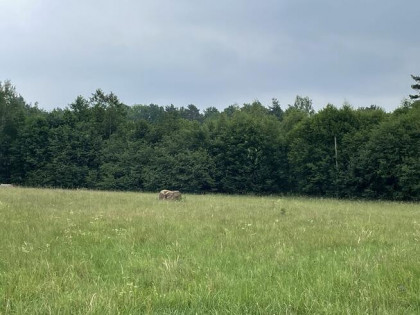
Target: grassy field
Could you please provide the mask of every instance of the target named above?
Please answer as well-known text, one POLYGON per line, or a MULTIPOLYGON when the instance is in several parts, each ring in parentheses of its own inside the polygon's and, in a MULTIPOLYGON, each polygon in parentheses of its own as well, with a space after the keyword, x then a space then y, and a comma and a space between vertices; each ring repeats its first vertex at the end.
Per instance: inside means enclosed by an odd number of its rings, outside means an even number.
POLYGON ((296 198, 196 195, 187 195, 182 202, 158 201, 157 194, 0 188, 0 314, 24 313, 37 314, 138 314, 145 313, 170 314, 420 314, 420 204, 346 201, 296 198))

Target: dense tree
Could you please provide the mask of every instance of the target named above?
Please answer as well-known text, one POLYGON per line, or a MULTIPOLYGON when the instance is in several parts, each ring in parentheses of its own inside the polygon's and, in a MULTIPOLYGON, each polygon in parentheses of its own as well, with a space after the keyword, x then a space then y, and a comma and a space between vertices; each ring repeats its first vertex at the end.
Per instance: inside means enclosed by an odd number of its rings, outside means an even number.
POLYGON ((367 108, 360 108, 354 111, 356 127, 352 132, 346 133, 338 144, 338 158, 340 167, 339 172, 339 176, 337 184, 340 190, 339 195, 343 197, 360 197, 362 194, 361 188, 359 184, 361 179, 360 174, 357 174, 359 167, 359 157, 361 150, 369 140, 372 132, 382 123, 388 118, 388 114, 382 109, 376 106, 371 106, 367 108))
POLYGON ((354 167, 354 176, 358 182, 358 188, 362 196, 370 198, 375 198, 401 200, 420 200, 420 102, 415 102, 409 112, 401 114, 395 114, 378 126, 369 136, 369 140, 361 149, 354 167))
POLYGON ((284 112, 282 116, 281 127, 282 132, 285 134, 289 133, 291 131, 302 122, 310 118, 308 116, 305 112, 294 107, 289 106, 284 112))
POLYGON ((111 190, 128 190, 139 189, 139 179, 134 175, 133 170, 135 166, 135 160, 130 149, 130 143, 128 138, 123 136, 114 134, 111 138, 105 141, 101 153, 101 163, 99 169, 99 176, 96 186, 97 188, 111 190))
POLYGON ((29 116, 25 124, 21 130, 19 138, 15 146, 15 156, 17 164, 21 167, 12 175, 12 181, 32 186, 44 186, 49 185, 51 176, 53 175, 48 166, 51 160, 50 139, 51 130, 47 120, 46 115, 37 115, 35 116, 29 116))
POLYGON ((9 81, 0 85, 0 181, 32 186, 156 191, 163 188, 178 189, 187 192, 207 192, 274 194, 287 193, 328 196, 420 201, 420 138, 420 102, 406 100, 391 114, 376 106, 354 109, 346 103, 340 109, 330 104, 315 114, 310 98, 297 96, 295 102, 283 111, 276 98, 268 108, 258 101, 242 105, 231 105, 221 112, 214 107, 205 108, 202 115, 195 105, 178 108, 174 106, 144 105, 125 106, 113 93, 107 94, 98 89, 88 100, 80 96, 66 108, 46 112, 26 103, 9 81))
POLYGON ((279 101, 275 98, 272 99, 272 104, 269 108, 269 114, 270 114, 276 117, 280 120, 282 120, 284 113, 283 109, 281 107, 279 101))
POLYGON ((129 108, 127 116, 131 120, 137 121, 138 120, 144 120, 149 123, 156 123, 161 120, 163 116, 165 111, 164 107, 156 105, 157 104, 152 104, 148 105, 135 105, 129 108))
POLYGON ((29 109, 24 100, 16 91, 15 87, 11 83, 10 81, 5 81, 4 83, 0 82, 0 182, 7 183, 12 181, 12 174, 17 165, 17 156, 15 149, 16 141, 18 141, 20 132, 24 127, 26 114, 28 113, 29 109))
POLYGON ((195 105, 191 104, 186 107, 188 108, 181 107, 180 109, 180 113, 181 117, 185 119, 190 120, 202 121, 203 116, 201 115, 199 110, 195 105))
POLYGON ((212 176, 214 172, 214 163, 208 154, 205 150, 189 151, 191 150, 180 151, 175 154, 171 154, 164 148, 156 148, 153 152, 153 159, 145 166, 144 177, 144 188, 147 190, 158 190, 165 186, 168 189, 178 189, 183 191, 196 192, 213 190, 214 180, 212 176))
POLYGON ((95 186, 96 176, 90 178, 94 172, 98 169, 100 163, 98 153, 100 152, 101 142, 99 135, 92 130, 85 130, 90 127, 83 124, 77 124, 74 128, 64 125, 51 130, 49 141, 49 151, 52 158, 46 166, 50 174, 48 180, 45 184, 49 186, 69 188, 90 187, 95 186))
POLYGON ((293 107, 309 115, 313 115, 315 112, 314 108, 313 110, 312 100, 308 97, 302 97, 298 95, 297 94, 295 101, 293 105, 293 107))
POLYGON ((420 98, 420 76, 416 76, 412 75, 413 80, 417 81, 416 82, 415 84, 411 85, 412 89, 416 90, 417 94, 411 95, 410 94, 410 98, 415 100, 420 98))
POLYGON ((244 106, 241 110, 236 110, 230 118, 226 113, 214 130, 210 151, 215 161, 218 172, 216 178, 219 190, 234 193, 257 192, 255 193, 281 191, 285 182, 282 175, 285 170, 282 147, 282 140, 277 119, 267 114, 267 110, 258 101, 244 106))
POLYGON ((204 120, 217 119, 220 115, 220 113, 216 107, 208 107, 208 108, 204 110, 203 118, 204 120))
POLYGON ((239 106, 236 104, 232 104, 234 105, 231 105, 224 109, 223 113, 224 113, 229 117, 230 117, 236 112, 240 110, 239 106))
POLYGON ((121 125, 125 123, 128 109, 128 107, 120 102, 117 96, 114 93, 106 94, 101 90, 99 88, 91 97, 89 100, 89 104, 92 109, 92 112, 95 125, 104 139, 109 139, 113 133, 115 133, 121 125))

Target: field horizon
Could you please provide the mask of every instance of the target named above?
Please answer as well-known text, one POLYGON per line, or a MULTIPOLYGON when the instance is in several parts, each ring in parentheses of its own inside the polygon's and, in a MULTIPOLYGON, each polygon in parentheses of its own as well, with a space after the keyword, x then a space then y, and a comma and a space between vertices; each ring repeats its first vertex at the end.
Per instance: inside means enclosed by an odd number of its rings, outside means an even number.
POLYGON ((158 201, 158 193, 118 192, 82 190, 44 189, 14 187, 0 190, 0 314, 24 313, 127 314, 131 313, 168 314, 190 313, 231 314, 372 314, 420 314, 420 204, 405 202, 341 200, 300 197, 229 195, 201 195, 185 194, 182 202, 158 201))

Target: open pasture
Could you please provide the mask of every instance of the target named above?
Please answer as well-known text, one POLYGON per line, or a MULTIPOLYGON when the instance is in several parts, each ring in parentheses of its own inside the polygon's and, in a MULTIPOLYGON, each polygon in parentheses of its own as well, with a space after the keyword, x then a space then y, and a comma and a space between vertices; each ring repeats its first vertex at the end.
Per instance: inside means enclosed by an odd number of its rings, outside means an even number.
POLYGON ((157 194, 10 188, 0 190, 0 314, 24 313, 61 314, 135 314, 145 313, 168 314, 365 314, 420 314, 420 204, 410 203, 340 201, 327 199, 202 195, 187 195, 181 202, 159 201, 157 194))

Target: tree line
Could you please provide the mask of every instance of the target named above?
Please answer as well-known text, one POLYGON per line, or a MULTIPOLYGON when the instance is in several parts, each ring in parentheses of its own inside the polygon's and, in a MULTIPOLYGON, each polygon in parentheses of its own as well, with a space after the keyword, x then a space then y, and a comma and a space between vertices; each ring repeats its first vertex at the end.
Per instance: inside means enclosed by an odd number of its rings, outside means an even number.
POLYGON ((0 83, 0 182, 35 187, 82 188, 112 190, 155 191, 162 189, 173 189, 196 193, 210 192, 240 194, 293 194, 328 197, 403 200, 420 201, 420 101, 406 101, 390 114, 376 106, 355 109, 347 104, 339 107, 329 104, 316 113, 309 98, 297 96, 294 103, 283 109, 275 98, 268 107, 257 101, 240 106, 232 105, 221 111, 214 107, 210 107, 201 112, 194 104, 183 107, 151 105, 124 105, 115 94, 97 90, 90 98, 78 97, 67 108, 45 111, 26 103, 9 81, 0 83))

